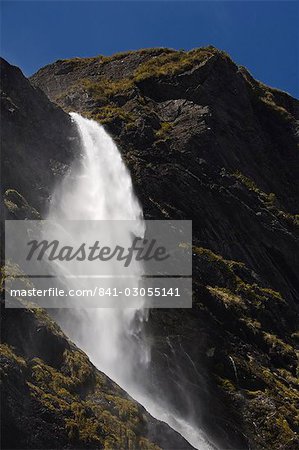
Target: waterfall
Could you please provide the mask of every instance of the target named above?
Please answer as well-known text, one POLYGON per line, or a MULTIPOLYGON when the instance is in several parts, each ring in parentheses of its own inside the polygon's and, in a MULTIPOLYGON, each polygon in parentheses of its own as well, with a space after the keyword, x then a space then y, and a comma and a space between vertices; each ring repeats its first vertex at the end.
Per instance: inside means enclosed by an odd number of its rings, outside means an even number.
MULTIPOLYGON (((155 417, 166 422, 183 436, 195 447, 201 450, 214 448, 207 443, 199 430, 193 427, 185 420, 174 415, 147 393, 136 374, 139 369, 144 370, 150 362, 150 349, 142 337, 142 325, 147 318, 146 310, 142 299, 138 299, 135 308, 106 308, 84 309, 78 309, 62 313, 57 319, 62 328, 73 341, 88 354, 92 362, 142 404, 155 417)), ((72 220, 115 220, 134 221, 140 236, 144 231, 144 226, 142 209, 134 194, 131 177, 114 142, 101 125, 94 121, 84 118, 76 113, 71 113, 72 120, 76 123, 81 140, 81 156, 79 161, 75 161, 73 166, 53 195, 48 217, 52 221, 65 219, 72 220)), ((110 231, 111 242, 121 237, 122 241, 129 242, 136 230, 124 225, 121 236, 115 236, 113 226, 110 231)), ((142 274, 142 267, 133 266, 130 280, 126 279, 125 283, 132 282, 142 274)), ((81 236, 76 234, 73 239, 80 242, 81 236)))
MULTIPOLYGON (((103 220, 122 220, 121 237, 119 233, 119 228, 106 231, 112 235, 107 237, 106 243, 110 241, 112 249, 116 243, 131 242, 131 232, 137 231, 129 228, 128 224, 138 225, 141 234, 143 229, 143 215, 142 210, 134 194, 130 175, 113 140, 97 122, 84 118, 76 113, 71 113, 71 117, 75 121, 80 136, 82 153, 79 161, 75 161, 71 170, 54 193, 48 215, 48 219, 52 221, 71 220, 84 220, 88 221, 103 220)), ((101 308, 77 310, 68 315, 62 313, 62 326, 67 333, 88 355, 94 364, 125 389, 130 390, 137 367, 133 364, 145 363, 148 359, 147 350, 138 335, 142 321, 146 319, 146 311, 143 307, 143 300, 139 299, 136 308, 101 308), (121 355, 126 355, 124 359, 121 355)), ((142 268, 131 265, 132 269, 128 275, 133 277, 125 280, 125 287, 140 275, 142 268)), ((97 275, 97 270, 91 262, 88 268, 88 275, 97 275)), ((76 226, 74 238, 78 243, 84 242, 80 234, 76 226)), ((93 287, 96 281, 88 278, 88 287, 93 287)), ((97 232, 88 224, 90 233, 97 232)), ((84 299, 81 299, 81 307, 84 308, 84 299)), ((117 269, 112 267, 111 272, 117 269)))

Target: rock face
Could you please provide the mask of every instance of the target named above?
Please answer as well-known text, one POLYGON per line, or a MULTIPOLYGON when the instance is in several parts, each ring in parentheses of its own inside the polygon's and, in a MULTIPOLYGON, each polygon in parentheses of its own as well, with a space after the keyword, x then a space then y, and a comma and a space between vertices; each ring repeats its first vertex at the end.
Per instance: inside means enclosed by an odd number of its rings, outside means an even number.
POLYGON ((206 48, 187 53, 160 49, 128 53, 109 58, 94 58, 59 61, 40 70, 30 81, 44 90, 51 99, 67 110, 75 110, 104 123, 120 145, 135 182, 136 190, 144 207, 146 217, 162 218, 166 217, 192 219, 195 242, 228 258, 242 261, 262 275, 267 282, 294 300, 299 284, 295 273, 296 261, 296 239, 293 232, 296 228, 299 188, 298 118, 299 114, 299 102, 282 92, 269 88, 254 80, 244 68, 239 68, 224 54, 213 48, 206 48))
POLYGON ((296 212, 299 189, 298 118, 298 102, 285 93, 270 88, 253 79, 245 68, 237 67, 227 55, 211 47, 185 53, 164 49, 152 49, 106 57, 59 61, 42 69, 30 80, 46 92, 49 98, 67 110, 74 110, 103 123, 116 140, 130 169, 146 218, 192 219, 194 246, 193 278, 195 295, 193 311, 152 311, 148 331, 154 338, 153 357, 155 370, 152 376, 160 390, 181 412, 187 410, 190 398, 193 407, 194 421, 207 428, 222 448, 295 448, 299 423, 294 413, 296 378, 295 332, 298 307, 298 218, 296 212))
POLYGON ((26 206, 26 202, 33 207, 44 213, 46 209, 51 190, 56 181, 63 175, 74 156, 77 140, 77 134, 69 116, 58 107, 49 101, 44 93, 38 88, 33 87, 17 67, 12 66, 3 59, 0 59, 1 79, 1 118, 2 122, 1 133, 2 165, 2 183, 1 188, 10 212, 10 217, 23 218, 22 212, 18 217, 21 208, 26 206))
MULTIPOLYGON (((207 431, 220 448, 265 450, 278 449, 292 450, 298 447, 299 422, 296 407, 298 400, 298 376, 296 346, 298 342, 298 217, 296 208, 299 194, 298 101, 253 79, 246 69, 236 66, 226 54, 212 47, 182 52, 165 49, 151 49, 105 57, 58 61, 38 71, 29 81, 45 92, 51 101, 68 111, 73 110, 103 123, 115 139, 131 172, 137 194, 143 206, 146 218, 193 219, 193 310, 152 310, 146 330, 153 342, 151 384, 147 387, 163 398, 183 415, 207 431)), ((17 191, 35 208, 34 191, 24 182, 17 191)), ((49 192, 50 183, 45 179, 45 189, 49 192)), ((24 169, 31 163, 27 159, 24 169)))
POLYGON ((166 440, 172 448, 190 450, 194 449, 184 439, 167 425, 154 419, 136 402, 131 398, 117 385, 92 365, 85 354, 69 341, 59 328, 42 309, 6 309, 2 308, 2 339, 4 343, 0 345, 1 371, 1 404, 2 412, 1 429, 2 449, 14 449, 111 448, 116 448, 156 450, 162 449, 166 440))
MULTIPOLYGON (((135 401, 117 385, 92 365, 87 356, 70 341, 51 318, 41 309, 25 304, 22 309, 6 309, 1 299, 1 340, 0 348, 1 372, 1 449, 12 449, 113 448, 159 450, 168 445, 174 449, 194 449, 181 436, 164 423, 154 419, 135 401)), ((42 91, 33 87, 18 69, 1 60, 2 92, 2 149, 3 155, 2 180, 4 215, 7 219, 40 219, 47 210, 47 202, 53 185, 59 180, 77 153, 77 134, 67 114, 49 101, 42 91)), ((5 268, 1 266, 1 298, 4 291, 5 268)), ((17 267, 10 267, 8 273, 20 275, 17 267)), ((19 300, 14 299, 15 306, 20 306, 19 300)))

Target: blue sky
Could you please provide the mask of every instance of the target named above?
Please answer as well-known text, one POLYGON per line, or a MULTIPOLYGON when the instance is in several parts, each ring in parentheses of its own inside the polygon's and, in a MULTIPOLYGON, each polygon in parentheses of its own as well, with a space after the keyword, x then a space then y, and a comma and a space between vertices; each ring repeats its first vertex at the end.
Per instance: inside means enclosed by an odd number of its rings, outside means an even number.
POLYGON ((157 1, 146 2, 141 0, 133 2, 73 1, 12 1, 1 1, 2 18, 1 37, 1 55, 10 62, 19 66, 28 77, 42 66, 59 59, 81 56, 108 55, 121 51, 155 46, 188 49, 211 44, 228 52, 237 63, 246 66, 256 78, 272 86, 280 88, 298 97, 299 91, 299 39, 298 35, 299 11, 299 3, 284 1, 236 1, 232 2, 220 1, 196 1, 186 2, 157 1))

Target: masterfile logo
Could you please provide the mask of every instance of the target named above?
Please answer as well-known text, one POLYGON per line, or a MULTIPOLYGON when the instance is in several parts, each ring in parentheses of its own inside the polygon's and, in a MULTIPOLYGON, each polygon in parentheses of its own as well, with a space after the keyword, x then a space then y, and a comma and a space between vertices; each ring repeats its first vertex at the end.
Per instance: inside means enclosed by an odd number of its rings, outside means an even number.
POLYGON ((6 284, 8 288, 6 307, 16 307, 16 302, 10 302, 12 298, 29 299, 38 305, 48 308, 55 307, 132 307, 142 297, 148 301, 148 307, 192 307, 192 226, 191 221, 93 221, 81 220, 48 221, 6 221, 6 246, 5 250, 7 267, 13 266, 18 268, 18 273, 8 277, 6 284), (28 286, 24 288, 24 278, 28 286))

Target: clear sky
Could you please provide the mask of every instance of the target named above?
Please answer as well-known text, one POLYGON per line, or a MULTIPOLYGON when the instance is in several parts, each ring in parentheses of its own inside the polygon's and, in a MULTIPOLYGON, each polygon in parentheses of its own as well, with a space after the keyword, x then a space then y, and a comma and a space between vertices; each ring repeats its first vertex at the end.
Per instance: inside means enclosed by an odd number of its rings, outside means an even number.
POLYGON ((246 66, 255 77, 269 85, 283 89, 295 96, 299 96, 299 3, 295 1, 235 1, 231 2, 221 1, 173 1, 118 1, 32 1, 0 1, 2 13, 1 42, 1 55, 11 63, 19 66, 27 76, 54 60, 79 56, 109 55, 119 51, 158 46, 180 49, 189 49, 210 44, 227 51, 237 63, 246 66))

